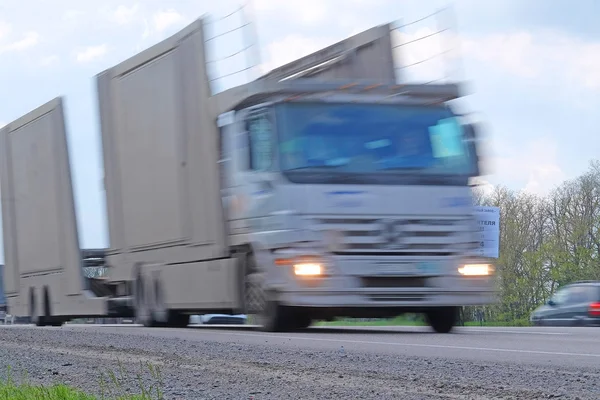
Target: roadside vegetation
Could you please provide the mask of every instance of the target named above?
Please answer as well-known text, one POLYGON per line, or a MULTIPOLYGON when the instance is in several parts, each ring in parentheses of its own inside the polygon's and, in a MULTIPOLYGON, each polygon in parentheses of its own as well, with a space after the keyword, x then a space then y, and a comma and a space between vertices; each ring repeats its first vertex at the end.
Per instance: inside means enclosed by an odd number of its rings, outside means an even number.
POLYGON ((559 287, 581 280, 600 280, 600 184, 600 159, 590 163, 588 170, 577 178, 564 182, 544 197, 522 191, 518 192, 502 187, 496 187, 486 192, 477 188, 475 192, 476 200, 480 205, 500 207, 500 256, 497 262, 499 276, 498 283, 498 303, 484 308, 464 308, 464 318, 466 323, 477 320, 477 311, 482 310, 484 324, 511 326, 528 326, 531 311, 546 302, 559 287))
POLYGON ((0 400, 163 400, 162 388, 163 384, 159 369, 151 364, 147 364, 145 369, 149 372, 151 383, 148 387, 145 383, 148 379, 143 379, 142 373, 135 374, 135 376, 128 375, 120 362, 118 374, 111 371, 101 374, 97 387, 89 389, 96 394, 90 394, 70 386, 59 383, 47 386, 33 384, 25 377, 18 382, 13 379, 10 367, 8 370, 5 379, 0 382, 0 400), (138 387, 137 394, 128 393, 130 386, 124 383, 136 381, 138 387))

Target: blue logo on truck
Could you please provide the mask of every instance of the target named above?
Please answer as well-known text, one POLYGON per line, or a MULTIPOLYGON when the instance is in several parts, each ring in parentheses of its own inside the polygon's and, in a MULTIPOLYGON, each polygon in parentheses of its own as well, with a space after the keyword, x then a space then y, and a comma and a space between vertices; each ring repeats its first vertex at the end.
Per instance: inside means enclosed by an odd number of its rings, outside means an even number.
POLYGON ((468 207, 472 206, 472 199, 469 197, 448 197, 442 199, 441 202, 442 207, 468 207))
POLYGON ((328 196, 331 196, 335 199, 334 204, 335 207, 341 207, 345 208, 352 207, 359 207, 363 205, 364 199, 357 196, 368 193, 364 191, 341 190, 336 191, 332 191, 324 193, 328 196))

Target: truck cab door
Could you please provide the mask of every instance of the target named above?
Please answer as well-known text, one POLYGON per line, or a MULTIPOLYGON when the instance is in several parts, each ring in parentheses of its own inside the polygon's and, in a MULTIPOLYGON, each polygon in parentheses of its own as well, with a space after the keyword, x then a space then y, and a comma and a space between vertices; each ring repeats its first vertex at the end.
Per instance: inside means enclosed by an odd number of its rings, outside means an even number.
MULTIPOLYGON (((237 215, 231 219, 241 218, 250 220, 255 229, 265 221, 274 209, 273 197, 277 175, 277 163, 275 130, 271 110, 267 108, 250 109, 241 115, 237 122, 239 129, 237 133, 237 141, 239 145, 237 151, 237 175, 234 186, 231 191, 236 203, 240 203, 237 208, 237 215)), ((236 209, 235 205, 232 209, 236 209)))

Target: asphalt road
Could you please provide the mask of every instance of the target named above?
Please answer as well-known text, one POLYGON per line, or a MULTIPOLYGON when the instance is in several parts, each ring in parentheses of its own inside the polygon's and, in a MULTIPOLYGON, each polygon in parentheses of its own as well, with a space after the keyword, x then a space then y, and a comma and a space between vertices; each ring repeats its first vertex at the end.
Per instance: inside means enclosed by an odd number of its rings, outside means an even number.
POLYGON ((455 359, 476 361, 503 362, 600 368, 600 329, 590 328, 481 328, 468 327, 458 328, 453 334, 434 334, 426 327, 329 328, 323 327, 313 328, 304 332, 280 334, 258 332, 251 328, 241 328, 200 326, 183 329, 152 329, 143 327, 80 325, 71 329, 86 329, 104 332, 144 335, 193 341, 206 340, 224 343, 242 343, 250 345, 268 344, 283 349, 304 349, 316 351, 323 350, 327 351, 338 350, 365 352, 371 354, 380 354, 425 357, 442 357, 449 360, 455 359))
POLYGON ((29 350, 28 359, 39 359, 42 372, 38 379, 46 383, 48 371, 52 370, 51 381, 63 378, 80 387, 93 390, 93 380, 84 378, 84 363, 97 363, 96 368, 113 365, 117 359, 130 365, 151 362, 163 366, 166 376, 166 398, 188 399, 217 398, 312 398, 505 399, 571 398, 600 399, 600 328, 458 328, 451 334, 436 334, 423 327, 357 328, 314 328, 303 332, 280 334, 262 333, 247 328, 191 327, 184 329, 146 328, 128 325, 71 325, 60 328, 39 328, 24 326, 5 326, 0 329, 0 360, 6 362, 20 360, 19 352, 29 350), (76 374, 55 371, 70 369, 75 365, 82 365, 76 374), (58 363, 64 367, 50 366, 58 363))

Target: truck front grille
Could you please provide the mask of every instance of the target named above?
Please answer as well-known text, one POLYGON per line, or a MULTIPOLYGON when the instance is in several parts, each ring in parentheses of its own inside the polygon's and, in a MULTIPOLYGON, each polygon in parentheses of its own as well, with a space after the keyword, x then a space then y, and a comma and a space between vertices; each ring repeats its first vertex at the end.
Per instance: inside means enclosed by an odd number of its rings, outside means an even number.
POLYGON ((334 233, 338 237, 337 242, 341 245, 332 251, 338 255, 394 255, 417 256, 445 256, 463 254, 473 249, 477 244, 474 237, 476 226, 473 218, 466 217, 441 218, 360 218, 321 217, 315 220, 317 230, 334 233))

